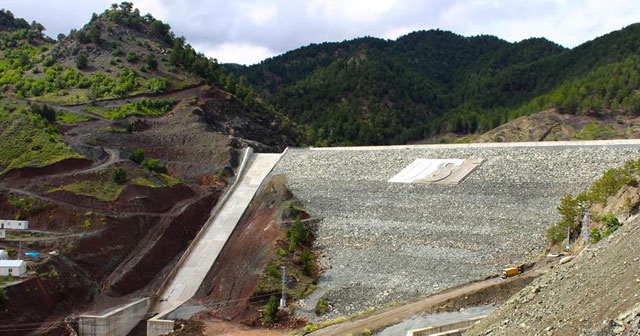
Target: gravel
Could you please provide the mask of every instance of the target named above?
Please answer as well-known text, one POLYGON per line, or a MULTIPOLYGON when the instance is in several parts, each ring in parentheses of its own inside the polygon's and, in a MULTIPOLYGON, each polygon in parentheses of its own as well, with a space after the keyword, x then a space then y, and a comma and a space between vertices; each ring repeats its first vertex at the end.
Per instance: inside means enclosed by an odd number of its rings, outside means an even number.
POLYGON ((430 293, 498 272, 500 268, 529 261, 545 251, 545 230, 559 219, 556 209, 560 199, 568 193, 575 194, 585 189, 607 169, 621 165, 628 159, 640 157, 640 145, 584 146, 558 144, 544 147, 488 147, 467 148, 452 146, 429 146, 367 150, 341 149, 289 149, 271 174, 286 174, 290 188, 312 215, 325 218, 318 227, 316 243, 325 269, 318 285, 325 290, 329 312, 324 318, 342 316, 392 303, 416 299, 430 293), (459 185, 411 184, 387 183, 389 179, 418 158, 435 159, 456 159, 481 158, 486 160, 459 185))

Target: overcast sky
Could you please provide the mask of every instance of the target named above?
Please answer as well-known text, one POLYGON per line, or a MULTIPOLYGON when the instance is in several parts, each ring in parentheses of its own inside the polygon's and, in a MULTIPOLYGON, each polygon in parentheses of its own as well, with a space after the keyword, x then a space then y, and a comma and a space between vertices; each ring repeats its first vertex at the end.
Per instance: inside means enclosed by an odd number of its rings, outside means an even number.
MULTIPOLYGON (((340 41, 365 36, 393 39, 415 30, 443 29, 466 36, 492 34, 513 43, 531 37, 543 37, 567 47, 571 48, 610 32, 640 21, 640 1, 636 0, 510 0, 269 0, 137 0, 132 3, 144 14, 148 13, 170 25, 177 36, 184 36, 196 50, 223 63, 255 64, 265 59, 308 44, 329 41, 340 41)), ((90 0, 0 0, 0 6, 29 21, 36 20, 47 28, 45 33, 55 39, 60 32, 66 34, 73 28, 80 28, 88 22, 93 12, 101 13, 116 1, 90 0)))

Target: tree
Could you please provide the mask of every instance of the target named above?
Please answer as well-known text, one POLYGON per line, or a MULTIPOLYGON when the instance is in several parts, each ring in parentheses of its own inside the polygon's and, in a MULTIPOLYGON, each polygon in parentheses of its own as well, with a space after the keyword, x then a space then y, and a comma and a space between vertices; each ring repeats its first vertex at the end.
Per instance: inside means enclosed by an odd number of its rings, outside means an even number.
POLYGON ((273 295, 272 294, 265 308, 263 317, 262 318, 265 323, 269 323, 273 322, 276 318, 277 316, 279 303, 277 298, 273 295))
POLYGON ((75 61, 76 67, 81 70, 84 69, 86 69, 88 65, 88 59, 87 55, 83 52, 82 52, 78 54, 75 61))
POLYGON ((137 164, 141 164, 144 160, 145 156, 144 150, 139 148, 135 150, 134 150, 129 157, 129 159, 137 164))
POLYGON ((117 167, 112 173, 112 181, 115 183, 120 184, 124 184, 127 180, 127 173, 125 169, 121 167, 117 167))

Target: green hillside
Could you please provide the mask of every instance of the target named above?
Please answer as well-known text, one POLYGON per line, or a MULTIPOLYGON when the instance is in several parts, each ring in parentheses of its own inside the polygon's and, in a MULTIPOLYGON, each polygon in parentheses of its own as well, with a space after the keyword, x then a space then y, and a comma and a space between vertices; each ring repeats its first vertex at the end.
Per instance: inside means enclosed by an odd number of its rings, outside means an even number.
POLYGON ((309 144, 330 145, 398 144, 416 141, 433 141, 450 132, 461 136, 488 131, 517 117, 553 108, 562 113, 581 113, 587 115, 636 114, 638 45, 640 41, 640 24, 635 24, 572 49, 567 49, 545 39, 534 38, 511 44, 492 36, 465 37, 449 32, 437 30, 414 32, 392 41, 369 37, 336 43, 315 44, 292 51, 252 66, 224 65, 227 70, 246 79, 264 95, 266 99, 296 122, 304 133, 304 141, 309 144))
MULTIPOLYGON (((0 101, 0 126, 5 140, 0 145, 0 174, 12 169, 31 167, 41 167, 67 159, 83 157, 67 145, 62 134, 69 124, 77 124, 91 119, 120 120, 129 117, 158 117, 171 110, 182 97, 173 95, 190 88, 201 86, 227 93, 237 102, 236 107, 228 107, 223 114, 234 112, 248 118, 269 120, 264 127, 271 128, 272 138, 282 134, 295 138, 284 119, 271 107, 264 104, 251 88, 225 72, 215 61, 194 50, 183 37, 176 37, 168 24, 156 19, 149 14, 143 15, 129 1, 114 5, 100 14, 94 14, 88 23, 79 29, 72 29, 68 35, 60 34, 55 41, 44 34, 45 28, 35 21, 30 24, 24 19, 15 17, 9 10, 0 9, 0 90, 2 94, 0 101)), ((104 127, 100 129, 127 129, 127 125, 115 127, 104 127)), ((264 138, 251 138, 251 134, 242 134, 257 142, 264 138)), ((197 106, 198 100, 194 97, 190 104, 197 106)))

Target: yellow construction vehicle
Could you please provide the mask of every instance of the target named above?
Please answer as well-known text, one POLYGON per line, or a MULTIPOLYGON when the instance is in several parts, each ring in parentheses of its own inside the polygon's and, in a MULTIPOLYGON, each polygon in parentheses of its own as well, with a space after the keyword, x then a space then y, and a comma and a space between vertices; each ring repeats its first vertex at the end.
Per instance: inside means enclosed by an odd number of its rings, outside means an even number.
POLYGON ((504 279, 505 278, 511 277, 522 273, 524 271, 523 266, 520 266, 516 267, 512 267, 503 269, 500 276, 504 279))

